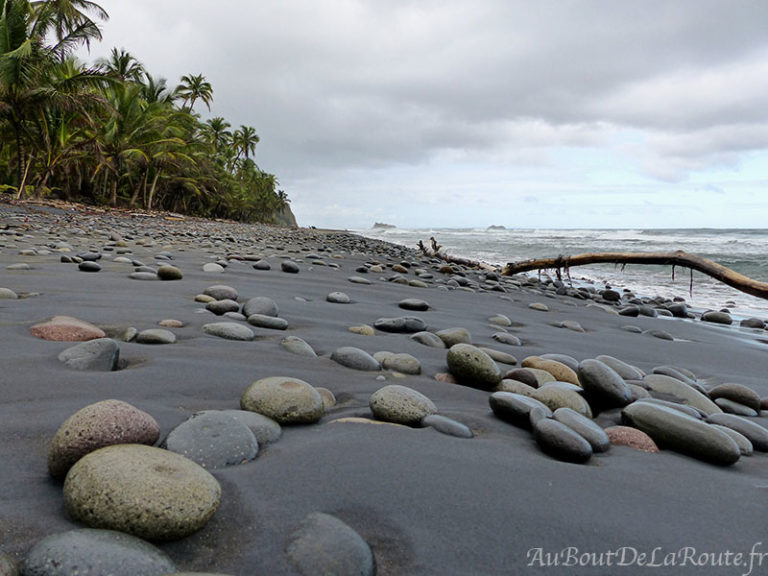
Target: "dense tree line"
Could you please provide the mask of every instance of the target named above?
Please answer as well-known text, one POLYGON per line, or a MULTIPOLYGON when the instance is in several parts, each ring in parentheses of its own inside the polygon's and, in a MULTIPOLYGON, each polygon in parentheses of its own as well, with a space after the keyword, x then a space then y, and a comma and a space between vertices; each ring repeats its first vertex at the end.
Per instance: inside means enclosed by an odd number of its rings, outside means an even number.
POLYGON ((184 75, 176 88, 168 88, 165 79, 153 77, 135 57, 123 49, 112 49, 110 56, 87 66, 74 56, 76 49, 102 39, 98 22, 108 18, 101 6, 88 0, 0 0, 0 192, 18 197, 51 197, 134 208, 157 209, 213 217, 268 222, 289 203, 275 176, 261 170, 252 159, 259 137, 250 125, 234 129, 223 117, 213 117, 203 122, 194 107, 204 105, 210 110, 214 90, 203 75, 184 75))

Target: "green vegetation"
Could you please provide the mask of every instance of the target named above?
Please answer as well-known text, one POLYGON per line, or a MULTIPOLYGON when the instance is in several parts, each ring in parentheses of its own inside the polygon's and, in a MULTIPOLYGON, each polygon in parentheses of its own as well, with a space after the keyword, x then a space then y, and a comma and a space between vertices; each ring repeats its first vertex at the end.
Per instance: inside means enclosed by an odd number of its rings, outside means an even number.
POLYGON ((211 108, 214 89, 202 74, 184 75, 175 90, 168 89, 165 79, 154 78, 130 52, 113 48, 109 57, 89 66, 78 61, 73 54, 77 48, 102 39, 98 21, 108 18, 101 6, 87 0, 0 0, 0 192, 20 198, 45 197, 132 208, 155 209, 252 222, 271 222, 290 202, 273 175, 262 171, 252 159, 259 139, 254 128, 245 125, 233 130, 225 118, 215 117, 202 121, 194 106, 211 108))

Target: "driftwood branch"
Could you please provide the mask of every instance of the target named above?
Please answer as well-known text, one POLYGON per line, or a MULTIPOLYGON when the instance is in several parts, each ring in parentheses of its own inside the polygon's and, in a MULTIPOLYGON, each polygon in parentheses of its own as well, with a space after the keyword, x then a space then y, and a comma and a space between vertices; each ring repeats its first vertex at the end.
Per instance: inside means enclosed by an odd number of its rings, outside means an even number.
POLYGON ((561 268, 567 272, 571 267, 603 263, 622 264, 669 265, 686 267, 703 273, 721 282, 745 293, 768 300, 768 283, 757 281, 734 271, 713 261, 681 251, 659 253, 624 253, 620 252, 590 253, 572 256, 559 256, 555 258, 543 259, 534 259, 518 262, 509 263, 502 269, 502 274, 507 276, 534 270, 551 269, 556 269, 559 277, 561 268))
POLYGON ((456 264, 473 268, 477 268, 489 271, 495 271, 494 267, 485 263, 469 259, 451 256, 443 252, 441 252, 442 246, 438 244, 434 237, 430 237, 430 247, 425 246, 424 242, 420 240, 418 246, 422 253, 430 257, 434 257, 449 263, 456 264))

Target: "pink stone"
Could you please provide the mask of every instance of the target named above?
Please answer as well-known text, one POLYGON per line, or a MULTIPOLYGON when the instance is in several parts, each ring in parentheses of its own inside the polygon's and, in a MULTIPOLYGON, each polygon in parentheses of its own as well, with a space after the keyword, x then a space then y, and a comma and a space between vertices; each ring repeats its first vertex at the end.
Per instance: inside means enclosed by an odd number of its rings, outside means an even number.
POLYGON ((448 373, 439 373, 435 374, 434 379, 439 382, 442 382, 455 384, 456 382, 455 378, 450 374, 448 373))
POLYGON ((653 453, 659 452, 659 449, 654 441, 645 433, 638 429, 625 426, 615 426, 604 429, 612 445, 621 445, 630 447, 641 451, 653 453))
POLYGON ((75 342, 86 341, 106 337, 106 333, 96 326, 85 321, 66 316, 55 316, 50 321, 35 325, 30 328, 31 333, 37 337, 45 340, 75 342))

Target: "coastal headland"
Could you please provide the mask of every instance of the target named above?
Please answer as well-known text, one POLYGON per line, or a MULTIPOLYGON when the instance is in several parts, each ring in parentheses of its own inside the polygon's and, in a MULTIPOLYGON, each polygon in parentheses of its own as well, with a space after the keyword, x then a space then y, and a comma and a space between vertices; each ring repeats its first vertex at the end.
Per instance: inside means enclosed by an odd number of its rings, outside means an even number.
MULTIPOLYGON (((338 566, 337 574, 420 575, 553 574, 645 574, 759 574, 768 568, 767 522, 763 502, 768 481, 768 420, 760 400, 768 396, 768 336, 763 326, 728 325, 722 312, 706 321, 679 302, 663 302, 604 289, 576 290, 536 275, 504 277, 427 258, 418 251, 341 231, 276 228, 158 214, 0 204, 0 463, 0 573, 55 574, 37 570, 42 541, 57 555, 57 536, 84 538, 97 550, 90 528, 123 530, 151 543, 139 552, 163 567, 141 573, 310 574, 313 567, 338 566), (144 511, 159 497, 152 482, 187 481, 186 459, 195 488, 218 485, 172 522, 144 511), (140 496, 119 516, 118 504, 97 510, 116 480, 103 463, 134 462, 120 479, 119 495, 135 489, 140 496), (112 442, 117 412, 150 439, 112 442), (83 429, 67 419, 94 405, 83 429), (71 453, 97 436, 109 447, 71 453), (159 452, 172 452, 181 459, 154 465, 159 452), (258 410, 270 420, 237 420, 258 410), (612 428, 608 446, 600 434, 612 428)), ((177 512, 192 502, 167 505, 177 512)))

